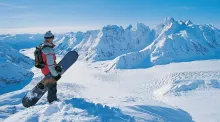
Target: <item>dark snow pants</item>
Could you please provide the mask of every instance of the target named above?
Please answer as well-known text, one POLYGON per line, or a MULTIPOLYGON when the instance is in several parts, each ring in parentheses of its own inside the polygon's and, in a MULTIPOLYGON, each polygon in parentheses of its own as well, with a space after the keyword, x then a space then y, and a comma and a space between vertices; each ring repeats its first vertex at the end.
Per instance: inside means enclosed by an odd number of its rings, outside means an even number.
POLYGON ((57 83, 55 83, 48 89, 48 93, 47 98, 49 103, 52 103, 53 101, 57 101, 57 83))

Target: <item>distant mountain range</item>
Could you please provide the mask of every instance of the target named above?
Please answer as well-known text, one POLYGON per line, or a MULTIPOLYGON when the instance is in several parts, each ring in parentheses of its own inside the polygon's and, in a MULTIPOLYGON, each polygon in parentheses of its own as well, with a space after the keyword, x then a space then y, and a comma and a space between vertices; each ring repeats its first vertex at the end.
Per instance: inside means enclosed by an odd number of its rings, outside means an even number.
POLYGON ((0 35, 0 42, 1 42, 5 43, 9 45, 15 49, 20 50, 20 49, 29 48, 35 47, 37 45, 42 42, 43 38, 43 34, 3 34, 5 35, 0 35))
MULTIPOLYGON (((56 46, 57 44, 56 51, 57 53, 62 55, 66 53, 71 50, 77 50, 80 55, 80 59, 85 60, 90 62, 111 60, 108 68, 118 68, 122 69, 127 68, 145 68, 157 65, 167 64, 173 62, 182 62, 198 60, 215 59, 220 58, 219 48, 220 44, 220 31, 212 25, 199 25, 193 24, 190 20, 186 21, 178 21, 169 17, 165 18, 163 22, 153 29, 151 29, 144 24, 138 23, 134 25, 129 25, 126 29, 120 26, 114 25, 109 25, 104 27, 100 30, 93 30, 85 32, 71 32, 63 34, 57 34, 55 40, 56 46)), ((17 42, 11 46, 22 43, 20 48, 25 47, 25 43, 31 43, 30 47, 39 44, 43 39, 43 35, 38 34, 34 35, 29 34, 25 34, 21 35, 1 35, 0 40, 10 43, 17 42)))
POLYGON ((89 61, 97 61, 112 60, 112 62, 109 66, 109 68, 145 68, 150 67, 156 65, 167 64, 173 62, 182 62, 198 60, 215 59, 220 58, 219 48, 220 44, 220 31, 212 25, 198 25, 194 24, 189 20, 184 22, 175 20, 169 17, 164 19, 164 21, 155 28, 151 29, 147 26, 141 23, 138 23, 133 26, 131 25, 126 28, 125 29, 119 26, 114 25, 103 27, 103 30, 88 31, 84 33, 80 32, 74 33, 67 33, 61 36, 56 39, 57 47, 57 52, 60 54, 64 54, 70 50, 78 50, 81 55, 81 59, 89 61))

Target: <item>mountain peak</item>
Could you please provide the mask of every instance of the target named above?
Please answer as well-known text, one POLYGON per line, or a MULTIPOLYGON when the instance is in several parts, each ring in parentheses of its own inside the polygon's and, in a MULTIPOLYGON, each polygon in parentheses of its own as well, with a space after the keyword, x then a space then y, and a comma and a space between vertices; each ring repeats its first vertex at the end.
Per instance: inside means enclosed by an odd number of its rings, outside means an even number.
POLYGON ((133 26, 132 26, 131 30, 135 31, 140 30, 149 30, 149 27, 142 23, 137 23, 133 26))
POLYGON ((114 29, 123 28, 121 26, 115 25, 108 25, 102 28, 105 29, 114 29))
POLYGON ((131 25, 132 24, 128 25, 128 28, 127 26, 125 30, 130 30, 134 27, 131 25))
POLYGON ((166 17, 163 22, 166 26, 167 25, 171 23, 175 22, 174 18, 170 17, 166 17))
POLYGON ((63 35, 70 36, 72 36, 76 33, 72 32, 68 32, 63 35))
POLYGON ((189 25, 193 24, 192 21, 189 20, 185 21, 186 26, 187 25, 189 25))

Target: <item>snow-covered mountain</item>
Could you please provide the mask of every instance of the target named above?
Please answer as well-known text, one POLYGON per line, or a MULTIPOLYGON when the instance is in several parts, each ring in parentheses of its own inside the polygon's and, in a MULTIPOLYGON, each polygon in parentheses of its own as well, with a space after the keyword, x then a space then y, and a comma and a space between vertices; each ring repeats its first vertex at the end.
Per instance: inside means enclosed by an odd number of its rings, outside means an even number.
POLYGON ((21 54, 16 50, 12 48, 5 44, 1 43, 0 44, 0 84, 0 94, 6 93, 12 91, 20 89, 27 85, 32 78, 33 77, 33 73, 30 70, 31 67, 33 67, 33 60, 21 54))
POLYGON ((194 24, 189 20, 184 22, 175 20, 169 17, 165 18, 163 23, 159 24, 156 28, 152 29, 145 25, 140 23, 135 24, 134 26, 130 25, 125 29, 119 26, 114 25, 110 25, 102 28, 102 30, 89 31, 84 33, 80 32, 76 33, 68 33, 60 36, 56 41, 58 46, 57 49, 59 54, 64 54, 70 50, 76 50, 80 52, 81 58, 86 60, 93 61, 97 61, 114 60, 109 64, 109 68, 143 68, 150 67, 156 65, 166 64, 174 62, 183 62, 196 60, 215 59, 220 58, 219 52, 220 36, 220 31, 212 25, 198 25, 194 24))
POLYGON ((124 29, 121 26, 111 25, 105 27, 101 30, 88 31, 84 33, 80 32, 76 33, 68 33, 64 35, 61 39, 57 39, 57 43, 58 47, 57 48, 58 52, 62 54, 74 49, 78 51, 81 55, 81 58, 92 61, 97 61, 110 60, 116 58, 116 57, 128 52, 141 50, 152 42, 154 38, 153 33, 150 29, 150 28, 140 23, 135 24, 137 25, 131 26, 131 24, 128 28, 124 29))
MULTIPOLYGON (((166 64, 174 62, 184 62, 197 60, 216 59, 220 58, 219 52, 220 36, 220 31, 212 25, 198 25, 194 24, 189 20, 184 22, 175 20, 169 17, 165 18, 163 22, 153 29, 151 29, 147 26, 141 23, 136 23, 134 26, 130 25, 124 29, 123 27, 115 25, 109 25, 104 27, 100 30, 92 30, 85 32, 76 32, 78 33, 71 32, 63 34, 56 34, 55 42, 57 46, 56 51, 57 53, 62 55, 66 54, 69 50, 76 50, 80 53, 80 58, 87 61, 92 62, 98 61, 113 60, 108 66, 108 68, 118 68, 122 69, 127 68, 145 68, 150 67, 155 65, 159 65, 166 64)), ((29 34, 11 35, 7 35, 0 35, 0 41, 6 42, 15 47, 19 49, 23 47, 27 48, 27 46, 32 47, 37 45, 43 41, 43 35, 39 34, 29 34)))
POLYGON ((215 59, 220 58, 220 52, 219 54, 220 44, 220 31, 211 25, 195 25, 191 23, 193 22, 188 21, 184 22, 180 21, 177 21, 172 18, 166 18, 163 23, 159 25, 154 29, 156 38, 150 45, 139 51, 135 52, 128 53, 118 57, 113 61, 113 67, 118 68, 144 68, 149 67, 155 65, 167 64, 173 62, 183 62, 196 60, 215 59))

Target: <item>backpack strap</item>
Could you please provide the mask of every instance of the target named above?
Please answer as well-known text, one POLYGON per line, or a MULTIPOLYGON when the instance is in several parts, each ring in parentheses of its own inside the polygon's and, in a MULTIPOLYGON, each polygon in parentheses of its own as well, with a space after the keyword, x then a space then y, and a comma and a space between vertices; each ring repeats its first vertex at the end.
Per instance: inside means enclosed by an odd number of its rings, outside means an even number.
POLYGON ((46 45, 45 45, 41 47, 43 48, 41 49, 48 47, 52 48, 52 46, 46 45))
POLYGON ((41 50, 44 48, 48 47, 52 48, 52 46, 47 45, 43 45, 43 43, 42 43, 37 47, 41 48, 41 50))

